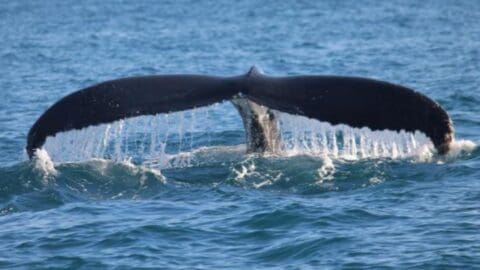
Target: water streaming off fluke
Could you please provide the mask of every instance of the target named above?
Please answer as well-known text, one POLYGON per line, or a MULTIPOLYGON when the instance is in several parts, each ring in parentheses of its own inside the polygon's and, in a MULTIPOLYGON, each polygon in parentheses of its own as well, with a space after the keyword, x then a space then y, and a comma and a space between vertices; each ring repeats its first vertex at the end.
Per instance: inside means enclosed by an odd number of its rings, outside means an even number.
MULTIPOLYGON (((88 160, 94 158, 103 158, 118 161, 130 161, 136 164, 145 164, 159 168, 186 167, 201 163, 211 162, 216 153, 232 151, 239 154, 245 149, 241 146, 232 149, 231 146, 244 144, 245 139, 240 117, 230 103, 223 103, 208 107, 173 113, 153 116, 144 116, 122 120, 116 122, 58 134, 48 138, 44 148, 55 162, 67 162, 88 160), (208 159, 210 150, 212 159, 208 159)), ((333 126, 328 123, 275 111, 281 137, 278 154, 286 156, 304 155, 323 156, 346 159, 385 158, 404 158, 411 157, 424 159, 432 156, 433 145, 425 135, 418 132, 414 133, 385 131, 373 131, 367 128, 358 129, 342 125, 333 126)))
POLYGON ((211 146, 239 144, 243 141, 243 135, 241 127, 241 120, 233 108, 225 110, 225 106, 231 106, 228 102, 211 106, 167 114, 161 114, 153 116, 143 116, 121 120, 109 124, 105 124, 72 131, 59 133, 54 137, 47 138, 44 148, 55 162, 71 162, 88 160, 94 158, 103 158, 118 161, 130 161, 136 164, 151 163, 152 161, 160 167, 182 167, 190 165, 190 157, 193 150, 211 146), (231 114, 219 113, 223 110, 232 112, 231 114), (234 125, 230 123, 239 123, 234 125))
POLYGON ((431 156, 434 150, 433 145, 429 139, 421 132, 412 133, 403 131, 399 132, 386 130, 380 131, 373 131, 368 128, 352 128, 346 125, 333 125, 304 117, 294 116, 284 113, 276 112, 277 118, 280 124, 282 141, 282 152, 286 155, 300 155, 304 154, 317 156, 324 155, 334 158, 351 159, 380 158, 391 158, 391 159, 412 157, 425 158, 431 156))

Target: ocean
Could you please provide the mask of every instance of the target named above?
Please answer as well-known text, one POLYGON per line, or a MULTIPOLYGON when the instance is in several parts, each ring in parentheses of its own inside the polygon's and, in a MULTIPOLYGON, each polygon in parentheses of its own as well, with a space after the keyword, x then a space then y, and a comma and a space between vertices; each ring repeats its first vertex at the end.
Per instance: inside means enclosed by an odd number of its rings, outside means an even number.
POLYGON ((480 263, 480 120, 480 1, 261 1, 53 1, 1 1, 0 13, 0 269, 247 269, 480 269, 480 263), (270 75, 325 74, 368 77, 408 86, 434 99, 448 112, 454 124, 456 141, 448 156, 438 156, 423 134, 380 132, 333 125, 302 117, 276 112, 282 128, 283 151, 276 154, 246 154, 244 129, 240 117, 232 105, 226 102, 186 111, 127 119, 82 130, 62 133, 48 139, 45 147, 34 161, 29 161, 24 149, 29 128, 46 109, 65 95, 102 81, 129 76, 179 73, 229 76, 245 74, 254 64, 270 75))

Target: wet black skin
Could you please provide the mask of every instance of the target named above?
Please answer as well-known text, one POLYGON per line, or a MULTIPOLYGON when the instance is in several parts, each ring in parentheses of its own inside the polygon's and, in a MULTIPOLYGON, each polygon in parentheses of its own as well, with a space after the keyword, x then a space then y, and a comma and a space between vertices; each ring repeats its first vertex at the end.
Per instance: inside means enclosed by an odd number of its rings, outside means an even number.
POLYGON ((35 150, 41 148, 47 137, 57 133, 141 115, 152 115, 190 109, 232 99, 240 94, 245 98, 268 108, 308 117, 335 124, 345 124, 358 128, 367 127, 373 130, 420 131, 426 134, 432 141, 440 154, 447 153, 454 134, 451 121, 447 113, 435 102, 424 95, 408 88, 386 82, 364 78, 337 76, 316 76, 312 75, 279 77, 269 76, 261 73, 253 66, 246 75, 227 77, 196 75, 166 75, 135 77, 107 81, 75 92, 61 99, 44 112, 31 128, 28 134, 26 150, 31 159, 35 150))

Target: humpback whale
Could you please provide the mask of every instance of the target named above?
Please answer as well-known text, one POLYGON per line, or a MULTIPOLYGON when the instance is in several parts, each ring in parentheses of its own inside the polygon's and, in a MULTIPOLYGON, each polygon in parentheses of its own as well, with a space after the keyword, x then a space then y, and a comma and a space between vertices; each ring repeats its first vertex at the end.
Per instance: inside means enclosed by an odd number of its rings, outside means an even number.
POLYGON ((244 75, 227 77, 200 75, 157 75, 123 78, 100 83, 75 92, 61 99, 49 108, 41 115, 28 132, 26 150, 30 159, 34 156, 36 150, 41 148, 48 137, 62 132, 110 122, 131 117, 179 111, 205 106, 224 101, 231 101, 240 114, 245 128, 247 152, 275 152, 279 144, 279 133, 273 110, 299 115, 335 124, 344 124, 357 128, 367 127, 373 130, 387 130, 413 132, 420 131, 430 138, 438 153, 443 154, 448 152, 454 137, 452 121, 444 109, 437 103, 423 94, 403 86, 383 81, 359 77, 307 75, 287 76, 282 77, 263 74, 254 66, 244 75))

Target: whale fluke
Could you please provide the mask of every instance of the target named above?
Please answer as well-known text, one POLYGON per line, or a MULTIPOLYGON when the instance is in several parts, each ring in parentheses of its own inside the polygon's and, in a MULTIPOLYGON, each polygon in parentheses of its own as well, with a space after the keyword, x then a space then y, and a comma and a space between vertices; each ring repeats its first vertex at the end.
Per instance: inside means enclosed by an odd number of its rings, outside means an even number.
POLYGON ((260 76, 251 86, 247 95, 248 98, 271 109, 325 121, 331 124, 344 124, 357 128, 367 127, 373 130, 383 130, 406 131, 410 132, 421 131, 430 138, 438 152, 442 154, 448 152, 450 144, 453 140, 454 132, 451 120, 446 112, 439 104, 422 94, 406 87, 382 81, 364 78, 336 76, 301 76, 279 77, 260 76))
POLYGON ((186 110, 228 100, 232 101, 240 112, 245 125, 249 151, 271 151, 279 139, 275 137, 276 127, 273 118, 262 118, 260 122, 258 112, 270 114, 270 109, 304 116, 335 124, 345 124, 356 128, 367 127, 373 130, 420 131, 426 134, 432 141, 438 152, 442 154, 447 152, 454 135, 452 123, 447 113, 435 102, 424 95, 406 87, 372 79, 337 76, 299 76, 277 77, 263 75, 254 66, 246 75, 231 77, 225 77, 194 75, 163 75, 126 78, 108 81, 75 92, 61 99, 44 112, 31 128, 28 134, 26 148, 29 158, 33 157, 35 150, 41 148, 48 136, 53 136, 58 133, 142 115, 151 115, 186 110), (259 105, 266 107, 262 109, 259 105))
POLYGON ((42 146, 48 136, 52 136, 57 133, 115 121, 121 119, 143 115, 152 115, 185 110, 208 105, 225 100, 231 99, 238 91, 236 83, 240 80, 208 76, 192 75, 162 75, 158 76, 150 76, 126 78, 104 82, 73 93, 61 99, 44 112, 31 128, 28 134, 26 150, 31 159, 35 150, 42 146))

